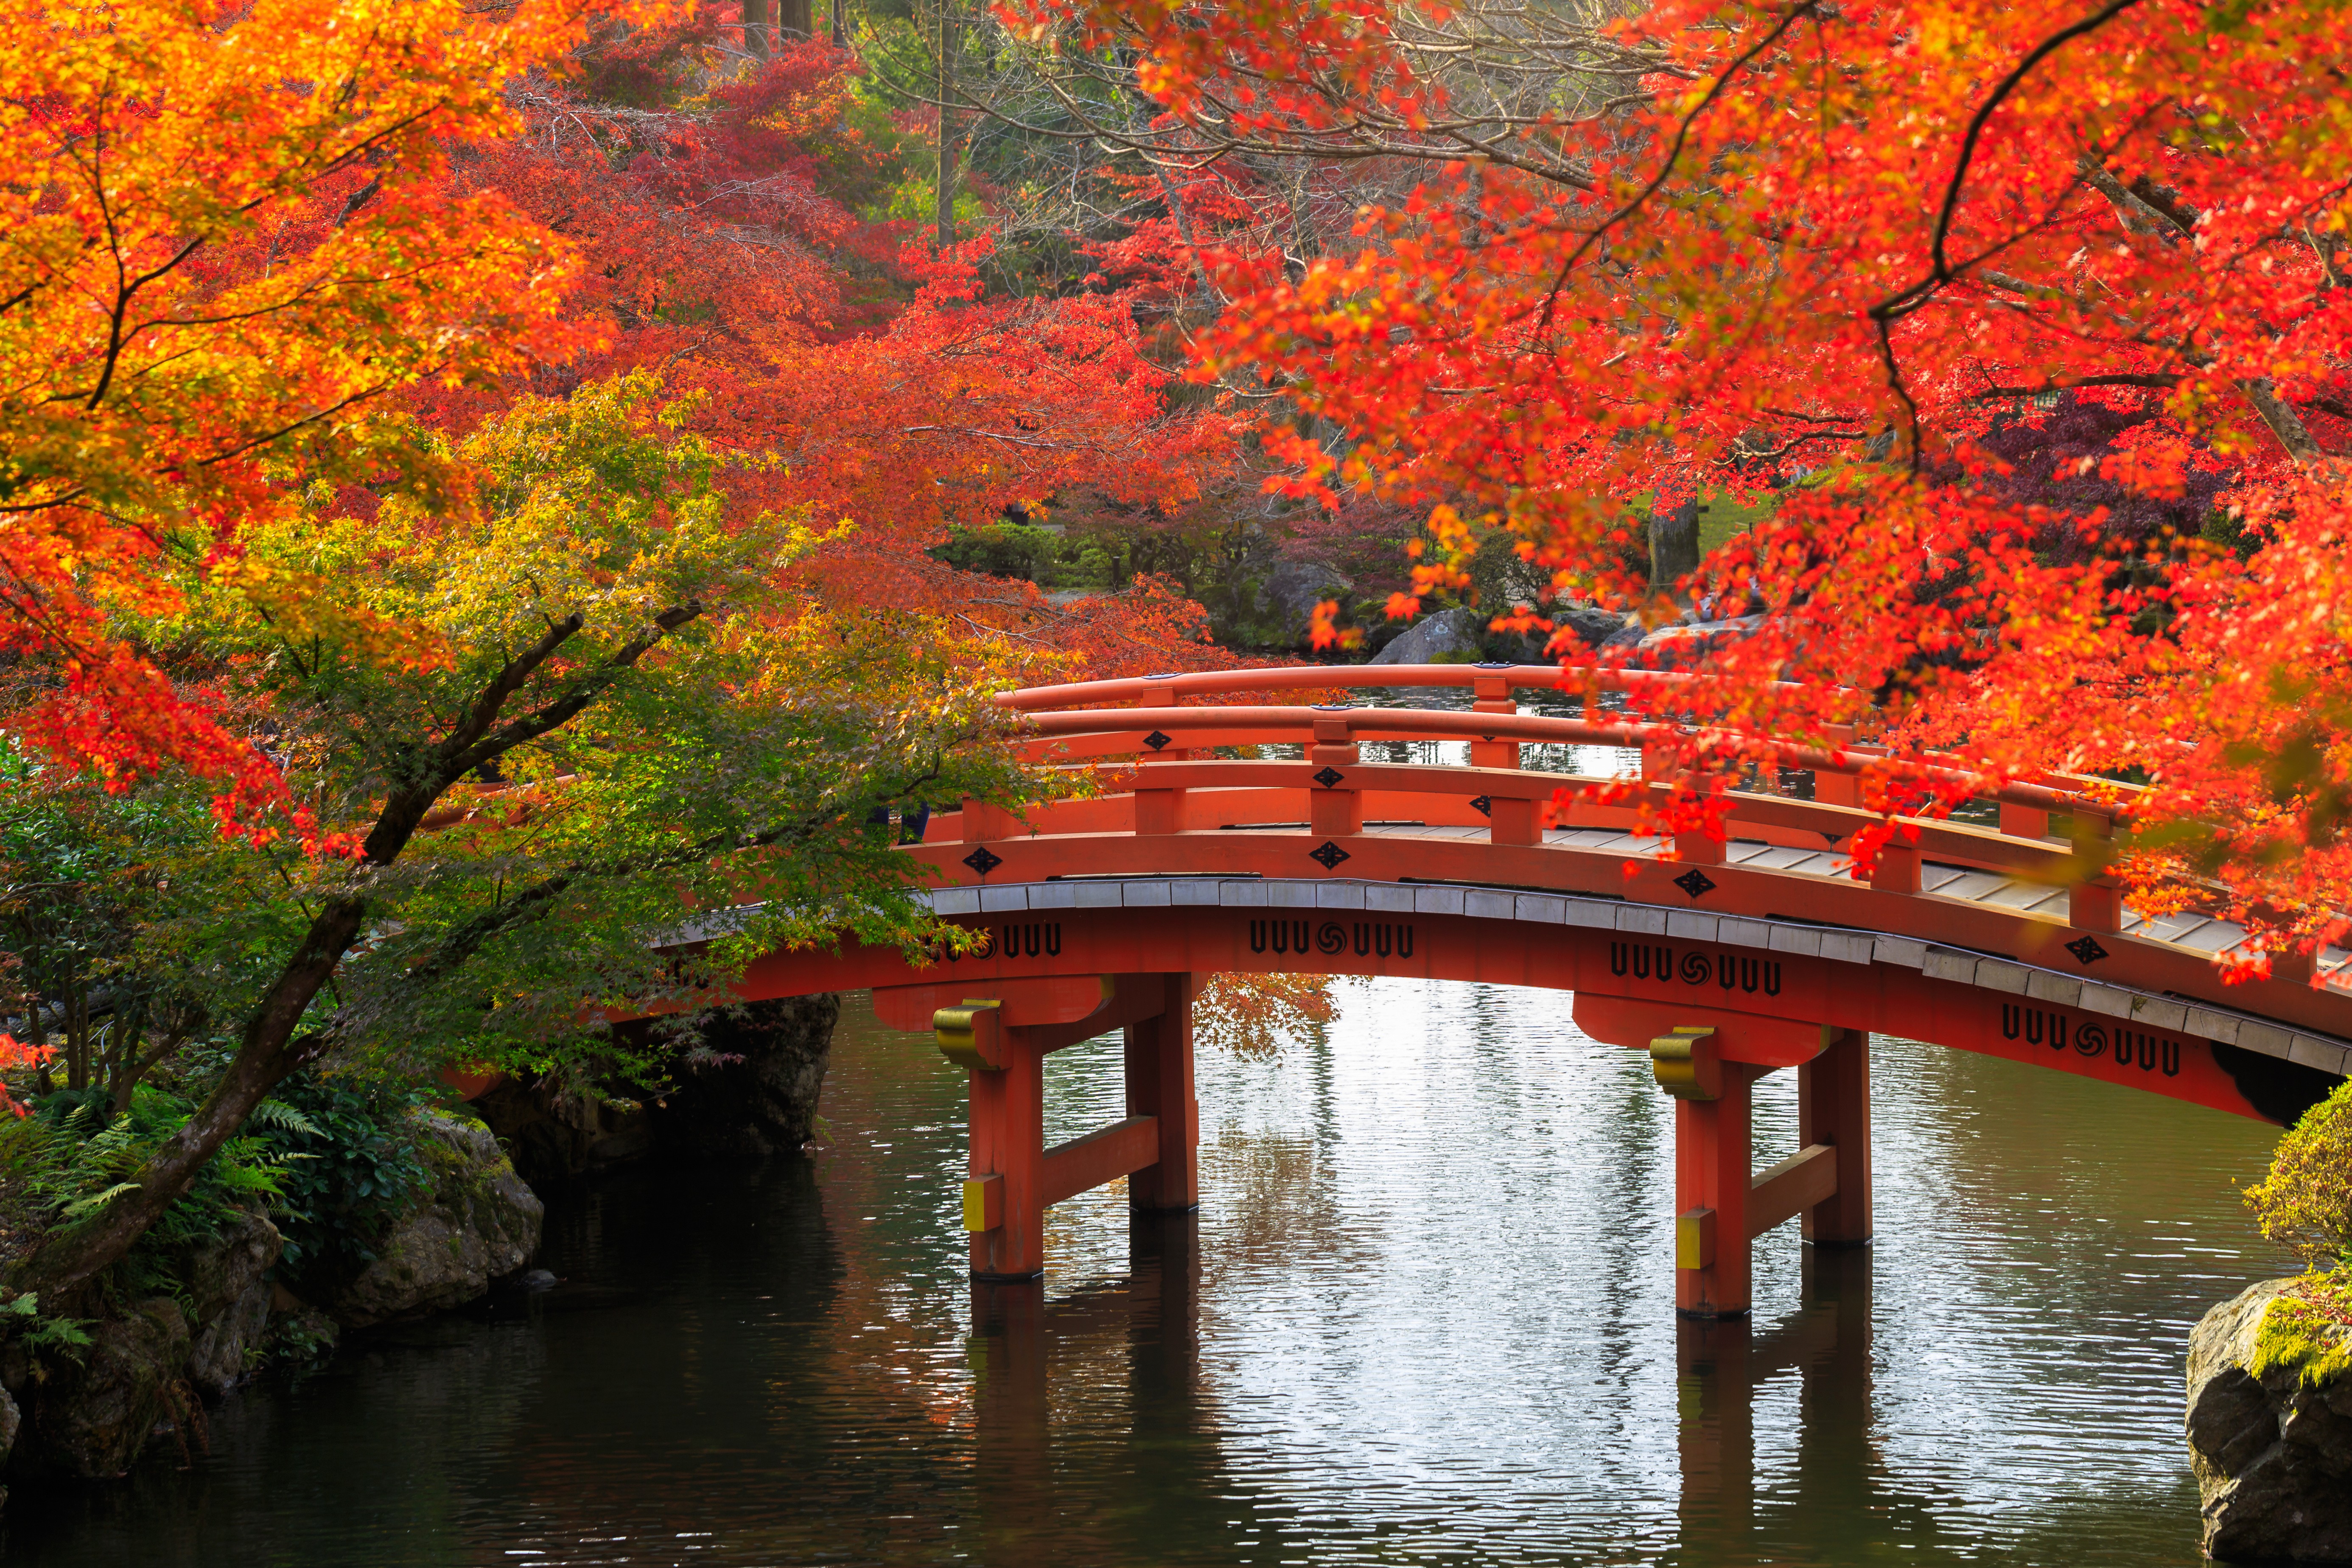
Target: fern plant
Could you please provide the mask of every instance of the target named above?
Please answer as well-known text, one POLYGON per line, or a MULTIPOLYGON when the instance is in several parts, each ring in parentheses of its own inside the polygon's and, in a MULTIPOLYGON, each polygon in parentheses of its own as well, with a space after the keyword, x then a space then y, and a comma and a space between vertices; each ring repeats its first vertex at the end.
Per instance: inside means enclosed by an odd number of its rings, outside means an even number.
MULTIPOLYGON (((109 1205, 138 1188, 132 1177, 155 1146, 184 1126, 194 1107, 177 1093, 151 1084, 137 1088, 127 1109, 116 1113, 101 1094, 68 1090, 43 1098, 33 1114, 0 1127, 0 1169, 54 1231, 68 1232, 102 1215, 109 1205)), ((246 1208, 276 1206, 289 1162, 303 1156, 282 1140, 318 1132, 314 1124, 293 1107, 267 1101, 250 1127, 227 1145, 122 1262, 108 1283, 116 1296, 184 1295, 176 1260, 186 1249, 215 1237, 246 1208)))

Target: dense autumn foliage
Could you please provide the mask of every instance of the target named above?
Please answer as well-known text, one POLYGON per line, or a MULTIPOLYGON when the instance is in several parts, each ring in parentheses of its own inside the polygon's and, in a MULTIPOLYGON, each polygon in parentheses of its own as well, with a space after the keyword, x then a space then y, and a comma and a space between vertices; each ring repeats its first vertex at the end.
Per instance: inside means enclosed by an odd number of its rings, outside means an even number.
MULTIPOLYGON (((45 852, 173 825, 174 903, 141 916, 142 961, 194 978, 239 1044, 216 1092, 99 1228, 37 1263, 44 1288, 87 1280, 284 1076, 326 1051, 425 1036, 482 1058, 543 1048, 590 995, 653 995, 677 977, 646 967, 659 914, 784 889, 877 938, 923 932, 871 811, 962 792, 1020 798, 981 699, 993 684, 1226 663, 1200 608, 1145 565, 1111 591, 1059 595, 949 564, 950 540, 1087 505, 1148 535, 1254 464, 1328 555, 1412 521, 1423 534, 1399 614, 1514 574, 1498 618, 1543 629, 1568 599, 1732 619, 1676 711, 1703 718, 1658 829, 1709 828, 1766 735, 1876 740, 1864 797, 1890 817, 1853 846, 1864 871, 1906 811, 1939 811, 1990 782, 2088 778, 2116 797, 2117 868, 2145 909, 2193 900, 2305 947, 2336 937, 2352 900, 2352 687, 2342 655, 2352 348, 2347 276, 2352 19, 2317 0, 1618 4, 1410 5, 1381 0, 1012 0, 963 106, 1057 152, 1000 210, 1034 216, 1046 184, 1118 216, 1055 239, 1088 271, 1007 256, 1021 223, 949 244, 886 202, 914 132, 865 94, 877 62, 827 37, 747 49, 738 7, 172 1, 141 11, 21 3, 0 46, 0 625, 11 783, 45 852), (1654 581, 1637 532, 1701 494, 1745 499, 1758 520, 1679 581, 1654 581)), ((1221 982, 1235 1039, 1328 1006, 1326 990, 1221 982)), ((698 984, 757 942, 811 940, 781 911, 740 931, 698 984)))
POLYGON ((925 555, 953 527, 1046 514, 1049 501, 1074 490, 1133 509, 1181 509, 1226 445, 1225 421, 1168 411, 1172 369, 1151 357, 1133 310, 1139 283, 1036 297, 990 295, 980 278, 992 244, 985 236, 935 253, 929 233, 859 216, 855 203, 882 183, 882 137, 861 131, 848 106, 856 61, 822 39, 784 48, 745 70, 730 60, 704 8, 678 26, 588 51, 586 68, 570 79, 539 78, 522 97, 526 133, 469 148, 460 182, 498 193, 580 246, 587 274, 572 309, 598 330, 599 348, 571 372, 657 367, 672 386, 707 391, 698 428, 727 447, 771 459, 733 486, 741 505, 809 508, 858 525, 808 568, 817 592, 871 605, 938 604, 975 637, 1009 634, 1065 667, 1131 674, 1171 660, 1226 662, 1194 613, 1160 583, 1074 605, 1053 605, 1029 585, 967 578, 925 555))
MULTIPOLYGON (((486 382, 568 346, 562 308, 572 252, 505 204, 457 193, 445 176, 450 143, 511 129, 508 86, 583 36, 582 6, 561 0, 486 13, 443 2, 321 7, 303 0, 263 0, 234 19, 209 0, 169 0, 136 13, 27 1, 0 16, 8 66, 0 123, 0 419, 9 433, 0 461, 0 645, 56 671, 47 698, 9 713, 10 730, 57 755, 111 772, 143 771, 173 758, 236 780, 235 808, 248 814, 282 802, 266 762, 216 724, 210 703, 174 686, 127 628, 176 602, 158 562, 176 554, 237 574, 238 529, 285 506, 288 479, 358 478, 430 489, 448 477, 387 413, 388 395, 423 378, 486 382)), ((299 597, 299 585, 247 578, 258 604, 299 597)))
POLYGON ((2345 226, 2352 209, 2352 16, 2332 3, 2032 0, 1994 7, 1927 0, 1854 5, 1673 0, 1647 7, 1419 7, 1372 1, 1106 4, 1016 5, 1007 21, 1063 57, 1129 50, 1165 115, 1130 142, 1206 168, 1249 154, 1299 158, 1360 199, 1351 228, 1308 259, 1245 228, 1209 255, 1229 303, 1206 342, 1204 372, 1282 388, 1307 417, 1286 440, 1302 493, 1364 492, 1427 508, 1435 546, 1416 568, 1423 589, 1459 586, 1474 552, 1515 549, 1566 593, 1670 608, 1622 548, 1638 499, 1769 490, 1777 506, 1678 588, 1759 624, 1714 654, 1691 709, 1726 725, 1695 740, 1675 820, 1688 826, 1741 766, 1744 731, 1816 735, 1853 723, 1891 748, 1870 779, 1873 801, 1932 808, 1974 783, 2066 773, 2147 783, 2125 800, 2125 874, 2145 905, 2214 900, 2305 945, 2336 932, 2352 893, 2352 736, 2343 641, 2352 318, 2345 226), (2079 411, 2107 411, 2109 430, 2086 451, 2034 433, 2079 411), (2210 507, 2186 532, 2164 515, 2192 493, 2210 507), (2120 506, 2078 506, 2068 482, 2095 481, 2120 506))
POLYGON ((556 391, 612 370, 656 366, 677 389, 708 389, 710 435, 764 461, 736 487, 742 508, 807 505, 861 524, 830 581, 877 606, 969 596, 968 621, 1081 659, 1164 663, 1168 645, 1200 643, 1198 618, 1151 587, 1112 605, 1054 608, 1034 594, 957 582, 921 553, 953 521, 984 521, 1078 486, 1142 506, 1187 499, 1220 427, 1165 415, 1166 372, 1143 356, 1127 298, 1112 290, 1045 300, 982 299, 973 267, 985 239, 934 258, 905 226, 861 221, 844 202, 875 179, 876 154, 844 130, 845 52, 809 43, 748 68, 719 47, 718 13, 545 3, 502 9, 268 4, 226 12, 205 0, 176 0, 125 20, 110 8, 17 5, 6 16, 18 60, 0 110, 9 181, 0 188, 0 402, 11 436, 0 479, 7 647, 55 672, 48 695, 9 714, 11 731, 62 759, 131 776, 173 760, 233 782, 222 808, 250 826, 288 805, 267 760, 219 726, 215 695, 174 679, 131 629, 176 603, 161 556, 197 556, 262 603, 294 605, 305 585, 265 580, 243 563, 240 531, 307 484, 347 484, 363 509, 394 493, 461 495, 465 479, 425 439, 436 427, 459 434, 525 390, 556 391))
POLYGON ((601 998, 695 1007, 753 952, 816 940, 940 941, 887 816, 933 800, 1028 798, 987 694, 1033 673, 1162 665, 1203 640, 1200 612, 1157 583, 1071 605, 929 558, 952 526, 1037 508, 1074 486, 1139 506, 1182 500, 1221 437, 1214 422, 1172 417, 1125 298, 1109 288, 1034 300, 986 298, 973 268, 987 241, 934 255, 919 234, 851 211, 873 168, 844 131, 847 55, 816 44, 748 61, 703 7, 184 5, 15 8, 0 123, 9 234, 0 244, 0 366, 7 418, 4 712, 11 920, 88 926, 20 975, 33 1046, 0 1043, 22 1067, 65 1033, 73 1081, 124 1100, 162 1058, 194 1041, 220 1056, 190 1111, 123 1182, 12 1272, 15 1288, 74 1292, 123 1256, 280 1081, 330 1055, 425 1074, 450 1058, 538 1066, 620 1047, 582 1031, 601 998), (689 955, 672 951, 682 910, 741 908, 689 955), (100 1044, 70 999, 100 991, 115 1011, 100 1044))

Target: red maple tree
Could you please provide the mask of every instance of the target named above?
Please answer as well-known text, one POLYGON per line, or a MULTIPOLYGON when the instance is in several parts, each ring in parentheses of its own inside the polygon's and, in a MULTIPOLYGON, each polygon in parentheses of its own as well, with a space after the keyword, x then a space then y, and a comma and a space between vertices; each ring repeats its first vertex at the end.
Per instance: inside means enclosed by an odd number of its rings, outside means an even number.
MULTIPOLYGON (((1342 1, 1034 0, 1003 12, 1029 35, 1129 49, 1168 115, 1135 141, 1168 156, 1297 158, 1339 173, 1369 200, 1311 261, 1240 244, 1202 247, 1229 300, 1200 373, 1260 378, 1285 390, 1315 430, 1275 431, 1300 494, 1371 493, 1423 506, 1436 545, 1415 567, 1421 587, 1462 589, 1475 551, 1516 549, 1567 595, 1631 604, 1661 619, 1692 598, 1760 618, 1706 658, 1687 709, 1714 726, 1689 741, 1668 828, 1708 826, 1762 733, 1828 738, 1856 723, 1888 747, 1868 778, 1874 805, 1935 811, 1983 783, 2059 774, 2112 779, 2128 836, 2121 868, 2146 908, 2197 900, 2305 947, 2336 934, 2352 900, 2352 698, 2342 645, 2352 291, 2346 289, 2352 137, 2340 83, 2352 18, 2327 3, 2041 0, 1993 8, 1928 0, 1860 5, 1670 0, 1625 17, 1342 1), (1647 583, 1622 548, 1641 512, 1707 489, 1772 495, 1774 510, 1680 584, 1647 583), (2081 407, 2112 411, 2116 433, 2060 458, 2049 420, 2081 407), (2069 480, 2099 481, 2121 508, 2051 492, 2069 480), (2209 518, 2163 518, 2195 494, 2209 518)), ((1866 868, 1891 821, 1858 846, 1866 868)))
MULTIPOLYGON (((592 52, 585 70, 536 79, 523 95, 527 132, 478 144, 459 167, 464 181, 499 192, 579 246, 587 265, 572 308, 601 345, 563 367, 564 378, 655 367, 675 389, 704 393, 696 428, 730 449, 771 459, 734 485, 736 503, 748 510, 800 508, 852 524, 806 571, 829 602, 931 605, 976 636, 1032 645, 1057 668, 1111 674, 1229 658, 1207 640, 1205 618, 1169 582, 1141 582, 1124 593, 1052 601, 1033 584, 962 574, 927 554, 957 527, 1045 515, 1053 499, 1074 491, 1145 511, 1183 509, 1223 462, 1229 420, 1170 409, 1174 368, 1154 356, 1135 306, 1159 279, 1139 273, 1048 297, 992 296, 981 280, 992 242, 984 235, 939 251, 908 226, 859 216, 886 179, 892 150, 861 130, 849 111, 857 61, 825 40, 803 42, 746 65, 718 46, 723 13, 705 5, 664 32, 630 35, 623 58, 592 52)), ((510 387, 436 407, 444 422, 463 422, 510 387)))

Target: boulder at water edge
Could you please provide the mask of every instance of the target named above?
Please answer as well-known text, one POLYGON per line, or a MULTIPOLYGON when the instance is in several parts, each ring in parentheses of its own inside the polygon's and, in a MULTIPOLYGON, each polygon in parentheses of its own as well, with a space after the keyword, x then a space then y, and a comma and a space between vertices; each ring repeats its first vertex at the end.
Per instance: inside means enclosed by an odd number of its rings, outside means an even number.
POLYGON ((1367 662, 1372 665, 1423 664, 1439 661, 1443 658, 1459 658, 1478 653, 1486 617, 1469 608, 1456 608, 1433 613, 1390 643, 1367 662))
POLYGON ((323 1307, 345 1329, 459 1307, 483 1295, 493 1281, 520 1270, 538 1248, 543 1216, 541 1201, 517 1174, 488 1130, 477 1123, 426 1112, 415 1119, 415 1130, 429 1176, 429 1186, 377 1246, 377 1256, 351 1285, 323 1307))
MULTIPOLYGON (((1629 624, 1624 613, 1587 605, 1553 610, 1552 616, 1558 628, 1570 633, 1588 647, 1601 647, 1625 632, 1629 624)), ((1641 630, 1635 622, 1633 637, 1628 640, 1638 641, 1641 630)))
POLYGON ((162 1297, 136 1304, 124 1316, 98 1322, 79 1363, 58 1357, 46 1379, 27 1384, 28 1419, 33 1429, 16 1459, 35 1470, 62 1471, 86 1479, 120 1477, 137 1457, 162 1419, 180 1414, 187 1395, 182 1379, 192 1340, 186 1321, 176 1301, 162 1297))
POLYGON ((700 1044, 711 1060, 681 1068, 672 1087, 646 1107, 655 1142, 667 1156, 694 1161, 736 1162, 798 1152, 811 1138, 840 1005, 837 993, 753 1002, 705 1015, 697 1022, 700 1044))
MULTIPOLYGON (((2311 1387, 2295 1367, 2272 1368, 2256 1376, 2256 1343, 2266 1310, 2293 1279, 2262 1282, 2208 1312, 2191 1336, 2188 1367, 2187 1435, 2201 1494, 2206 1553, 2231 1563, 2352 1563, 2352 1374, 2339 1374, 2311 1387)), ((2329 1331, 2343 1342, 2352 1342, 2352 1328, 2329 1331)))
POLYGON ((244 1209, 226 1229, 189 1252, 181 1270, 187 1296, 194 1308, 192 1347, 187 1366, 187 1380, 201 1394, 215 1399, 247 1376, 267 1330, 273 1292, 269 1273, 284 1248, 284 1238, 265 1214, 244 1209))

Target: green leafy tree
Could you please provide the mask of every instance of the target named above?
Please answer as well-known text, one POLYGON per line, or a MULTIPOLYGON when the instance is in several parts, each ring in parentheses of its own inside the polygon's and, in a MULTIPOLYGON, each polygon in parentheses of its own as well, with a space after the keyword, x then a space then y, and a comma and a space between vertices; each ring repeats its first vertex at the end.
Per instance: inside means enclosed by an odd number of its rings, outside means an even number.
POLYGON ((238 559, 208 559, 208 541, 174 547, 182 609, 126 629, 185 679, 208 681, 283 774, 299 816, 235 838, 187 831, 212 810, 201 782, 159 778, 124 798, 180 820, 172 904, 137 932, 124 965, 195 996, 232 1050, 203 1102, 12 1269, 9 1285, 50 1298, 83 1286, 127 1253, 289 1076, 333 1055, 423 1074, 455 1060, 528 1068, 620 1048, 601 1018, 703 1007, 756 954, 849 937, 912 947, 943 939, 876 807, 1030 794, 988 693, 1009 678, 917 616, 835 614, 794 586, 793 569, 835 532, 798 517, 730 510, 726 481, 742 467, 682 429, 690 415, 642 374, 517 406, 455 454, 478 479, 473 505, 451 510, 395 495, 363 517, 331 498, 250 531, 238 559))
POLYGON ((44 1086, 95 1094, 116 1114, 127 1111, 138 1084, 202 1035, 210 1021, 203 999, 136 954, 135 937, 174 907, 173 865, 214 837, 213 824, 163 798, 110 794, 93 779, 26 765, 18 758, 0 788, 0 946, 15 958, 7 1012, 25 1045, 49 1058, 39 1078, 44 1086))

